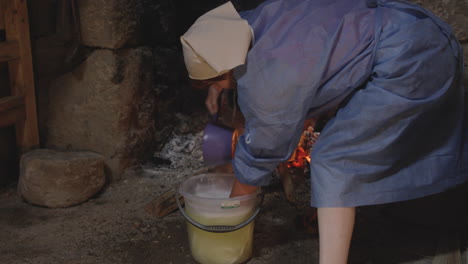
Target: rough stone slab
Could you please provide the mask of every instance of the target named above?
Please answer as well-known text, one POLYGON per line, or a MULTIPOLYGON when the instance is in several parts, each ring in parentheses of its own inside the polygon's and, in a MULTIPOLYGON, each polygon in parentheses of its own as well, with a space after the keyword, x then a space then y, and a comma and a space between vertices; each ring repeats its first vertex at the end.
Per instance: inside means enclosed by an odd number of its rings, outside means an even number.
POLYGON ((112 179, 118 179, 125 168, 131 165, 145 155, 151 155, 152 141, 154 141, 155 121, 154 111, 155 107, 155 99, 152 93, 152 88, 154 84, 152 53, 148 48, 138 48, 115 51, 107 50, 96 50, 79 66, 72 72, 66 74, 53 81, 49 88, 49 101, 47 115, 46 147, 50 148, 69 149, 86 149, 103 154, 106 158, 106 165, 112 170, 112 179))
POLYGON ((140 0, 79 0, 79 7, 82 44, 87 46, 114 49, 130 46, 134 46, 139 44, 141 38, 140 33, 139 19, 143 11, 143 7, 140 0))
POLYGON ((23 155, 20 162, 20 176, 18 184, 18 193, 24 200, 32 204, 53 208, 66 207, 78 204, 84 202, 97 193, 102 188, 105 183, 104 158, 101 154, 86 151, 72 152, 62 152, 44 149, 37 149, 29 152, 23 155))

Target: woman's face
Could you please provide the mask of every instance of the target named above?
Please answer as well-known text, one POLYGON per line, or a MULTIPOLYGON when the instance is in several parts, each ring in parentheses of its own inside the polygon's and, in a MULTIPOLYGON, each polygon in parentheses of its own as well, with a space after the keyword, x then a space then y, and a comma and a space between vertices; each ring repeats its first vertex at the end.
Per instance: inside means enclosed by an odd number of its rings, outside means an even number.
POLYGON ((222 90, 227 89, 234 89, 235 85, 234 81, 230 78, 227 79, 214 81, 213 81, 209 87, 208 88, 208 94, 205 103, 208 110, 212 115, 216 114, 218 111, 219 106, 218 105, 218 99, 221 94, 222 90))
POLYGON ((220 80, 216 81, 212 81, 214 82, 209 86, 214 88, 220 91, 224 89, 234 89, 234 85, 233 80, 229 79, 220 80))

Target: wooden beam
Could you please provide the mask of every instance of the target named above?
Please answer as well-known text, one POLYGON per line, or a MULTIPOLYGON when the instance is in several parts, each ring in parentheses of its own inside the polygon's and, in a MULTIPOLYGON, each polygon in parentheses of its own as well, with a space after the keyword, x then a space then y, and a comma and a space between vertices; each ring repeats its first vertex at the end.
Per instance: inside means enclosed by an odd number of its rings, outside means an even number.
POLYGON ((3 112, 0 112, 0 127, 4 127, 14 125, 20 122, 25 119, 25 114, 24 107, 20 107, 18 108, 13 108, 3 112))
POLYGON ((24 122, 18 122, 15 127, 19 155, 29 150, 39 146, 39 137, 37 123, 36 104, 34 83, 32 59, 28 13, 26 0, 3 0, 3 6, 5 22, 5 29, 6 41, 17 41, 19 46, 19 52, 20 58, 16 60, 8 62, 9 68, 9 74, 11 95, 16 96, 24 96, 25 106, 25 117, 24 122))
POLYGON ((6 9, 4 9, 4 5, 3 0, 0 0, 0 30, 4 30, 5 28, 4 12, 2 12, 6 9))
POLYGON ((24 98, 20 96, 9 96, 0 98, 0 127, 11 126, 23 121, 25 117, 24 104, 24 98))
POLYGON ((4 42, 0 42, 0 62, 7 62, 13 60, 18 59, 20 55, 19 52, 19 46, 17 41, 2 41, 4 42))
POLYGON ((4 97, 0 98, 0 113, 3 112, 5 112, 15 108, 20 108, 24 107, 24 98, 20 96, 7 96, 9 97, 4 97))

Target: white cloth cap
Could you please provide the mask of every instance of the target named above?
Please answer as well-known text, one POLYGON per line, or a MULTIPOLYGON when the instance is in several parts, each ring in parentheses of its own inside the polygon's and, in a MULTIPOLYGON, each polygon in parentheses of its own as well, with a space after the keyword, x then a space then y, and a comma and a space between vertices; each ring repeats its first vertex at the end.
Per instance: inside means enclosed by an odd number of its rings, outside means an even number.
POLYGON ((244 64, 251 41, 252 37, 252 31, 247 21, 241 18, 231 2, 228 2, 206 13, 197 19, 195 22, 181 38, 185 63, 190 78, 200 80, 209 79, 220 75, 240 65, 244 64))

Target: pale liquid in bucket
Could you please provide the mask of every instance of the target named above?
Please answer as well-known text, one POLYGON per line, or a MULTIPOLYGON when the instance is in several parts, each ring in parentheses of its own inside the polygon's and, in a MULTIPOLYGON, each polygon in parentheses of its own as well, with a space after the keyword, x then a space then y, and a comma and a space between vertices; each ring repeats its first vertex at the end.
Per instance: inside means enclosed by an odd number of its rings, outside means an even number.
MULTIPOLYGON (((224 233, 216 233, 204 231, 188 223, 187 224, 189 238, 190 248, 194 259, 203 264, 235 264, 242 263, 248 260, 252 253, 253 234, 254 224, 253 220, 250 224, 236 231, 224 233)), ((242 222, 252 214, 252 210, 244 210, 239 214, 232 216, 208 215, 203 215, 197 214, 187 208, 187 212, 193 219, 202 224, 207 225, 236 225, 242 222)))

